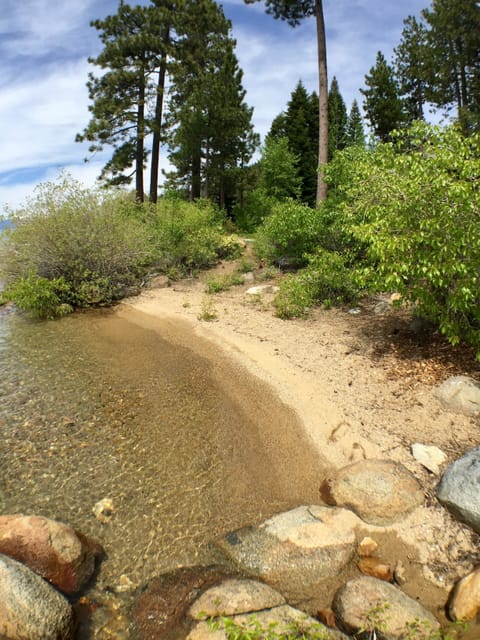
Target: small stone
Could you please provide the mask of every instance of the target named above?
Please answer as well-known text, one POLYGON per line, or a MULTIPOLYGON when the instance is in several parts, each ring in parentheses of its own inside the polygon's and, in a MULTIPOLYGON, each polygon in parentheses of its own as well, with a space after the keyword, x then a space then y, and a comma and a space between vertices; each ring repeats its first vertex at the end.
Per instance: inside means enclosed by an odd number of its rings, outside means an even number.
POLYGON ((154 289, 162 288, 166 288, 168 287, 170 283, 168 277, 164 275, 159 275, 151 279, 149 283, 149 288, 154 289))
POLYGON ((110 522, 114 514, 114 508, 113 501, 109 498, 104 498, 95 504, 92 510, 95 516, 100 522, 105 523, 110 522))
POLYGON ((255 296, 270 293, 275 293, 279 291, 279 287, 270 284, 260 285, 248 288, 245 294, 255 296))
POLYGON ((469 416, 475 416, 480 414, 480 383, 472 378, 465 376, 453 376, 444 381, 435 391, 435 395, 445 408, 453 412, 460 413, 469 416))
POLYGON ((446 462, 447 458, 446 454, 442 450, 435 446, 424 445, 418 443, 414 443, 411 448, 413 457, 428 470, 437 475, 440 473, 440 466, 446 462))
POLYGON ((393 573, 390 566, 377 558, 371 557, 365 557, 360 560, 357 565, 359 570, 364 574, 387 582, 391 582, 393 578, 393 573))
POLYGON ((360 557, 364 557, 371 556, 374 554, 378 547, 377 542, 370 537, 366 536, 360 542, 357 548, 357 553, 360 557))
POLYGON ((348 310, 348 313, 351 315, 357 315, 361 314, 362 310, 358 307, 356 307, 348 310))
POLYGON ((468 621, 476 619, 478 613, 480 609, 480 568, 463 577, 456 585, 452 594, 449 605, 449 614, 453 621, 468 621))
POLYGON ((135 582, 134 584, 126 574, 122 574, 119 579, 117 585, 114 586, 113 591, 116 593, 123 593, 133 591, 136 587, 135 582))
POLYGON ((397 560, 394 570, 394 578, 396 583, 400 585, 404 585, 407 581, 406 574, 405 576, 406 571, 401 560, 397 560))
POLYGON ((392 305, 385 301, 379 301, 375 306, 372 312, 376 315, 388 315, 392 310, 392 305))

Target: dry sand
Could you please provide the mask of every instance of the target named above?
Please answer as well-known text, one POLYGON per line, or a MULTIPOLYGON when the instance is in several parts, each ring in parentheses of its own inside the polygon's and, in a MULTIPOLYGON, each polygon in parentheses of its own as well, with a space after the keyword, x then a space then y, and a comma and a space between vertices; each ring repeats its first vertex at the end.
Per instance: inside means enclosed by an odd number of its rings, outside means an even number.
MULTIPOLYGON (((451 375, 462 373, 479 377, 480 370, 469 351, 449 348, 437 335, 412 333, 406 310, 393 308, 384 315, 374 315, 375 300, 364 301, 358 314, 351 314, 348 309, 314 309, 307 320, 284 320, 274 317, 271 304, 273 293, 250 297, 246 292, 251 285, 262 284, 258 271, 257 280, 208 297, 205 292, 205 278, 224 274, 236 268, 234 263, 224 263, 196 280, 183 280, 165 288, 145 290, 140 296, 125 301, 118 312, 129 313, 129 308, 188 329, 189 333, 212 346, 212 358, 218 346, 234 363, 268 384, 282 401, 296 412, 312 447, 328 465, 337 468, 365 458, 380 458, 401 462, 418 478, 425 490, 425 504, 402 523, 393 527, 377 529, 377 538, 386 537, 379 550, 382 559, 393 563, 400 558, 407 566, 407 583, 404 589, 436 609, 441 609, 452 584, 479 562, 478 537, 452 519, 433 497, 438 478, 415 461, 410 447, 414 442, 437 445, 447 454, 449 463, 480 442, 479 419, 449 413, 442 408, 434 396, 435 386, 451 375), (217 317, 208 322, 199 318, 205 310, 206 304, 217 317)), ((324 469, 319 471, 319 487, 322 480, 324 469)))

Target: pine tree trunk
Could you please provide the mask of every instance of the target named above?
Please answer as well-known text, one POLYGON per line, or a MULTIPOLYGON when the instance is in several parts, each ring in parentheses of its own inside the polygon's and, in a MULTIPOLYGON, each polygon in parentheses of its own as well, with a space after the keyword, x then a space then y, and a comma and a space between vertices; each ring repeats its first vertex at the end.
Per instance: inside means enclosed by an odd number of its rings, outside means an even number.
POLYGON ((136 199, 139 203, 144 201, 144 183, 143 179, 145 123, 145 76, 142 68, 139 78, 139 93, 137 109, 137 128, 136 151, 135 169, 136 177, 136 199))
POLYGON ((327 187, 320 169, 328 162, 328 93, 327 60, 325 28, 322 0, 315 0, 315 9, 317 33, 318 61, 319 83, 319 134, 318 165, 319 171, 317 179, 317 189, 316 202, 317 206, 327 198, 327 187))
MULTIPOLYGON (((163 104, 167 62, 167 54, 166 50, 162 56, 159 70, 155 109, 155 118, 153 134, 150 179, 150 202, 156 203, 158 196, 158 182, 159 168, 161 133, 163 114, 163 104)), ((169 28, 167 28, 163 40, 166 47, 169 40, 169 28)))

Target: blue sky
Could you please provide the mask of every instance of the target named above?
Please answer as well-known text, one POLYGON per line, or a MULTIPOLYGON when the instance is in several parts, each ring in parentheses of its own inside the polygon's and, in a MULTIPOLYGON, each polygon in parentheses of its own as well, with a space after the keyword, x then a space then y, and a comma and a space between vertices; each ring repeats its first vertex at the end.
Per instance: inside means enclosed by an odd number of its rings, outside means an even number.
MULTIPOLYGON (((0 33, 0 214, 5 204, 15 207, 23 203, 38 182, 54 179, 63 167, 87 185, 93 184, 109 154, 98 155, 85 164, 86 146, 74 142, 75 135, 85 127, 89 119, 86 83, 88 73, 95 69, 86 59, 99 53, 100 45, 96 30, 88 26, 91 20, 116 12, 119 0, 1 0, 0 33)), ((233 35, 237 41, 236 53, 243 71, 247 103, 254 108, 254 126, 263 138, 275 116, 284 109, 297 82, 301 79, 309 91, 317 90, 315 19, 309 19, 295 29, 265 14, 263 3, 244 5, 243 0, 226 0, 222 3, 226 15, 233 22, 233 35)), ((403 28, 403 19, 409 15, 419 16, 421 9, 429 6, 429 0, 323 0, 327 32, 327 50, 330 82, 335 75, 349 110, 353 98, 362 103, 359 88, 363 86, 365 75, 374 64, 377 51, 381 50, 389 60, 403 28)))

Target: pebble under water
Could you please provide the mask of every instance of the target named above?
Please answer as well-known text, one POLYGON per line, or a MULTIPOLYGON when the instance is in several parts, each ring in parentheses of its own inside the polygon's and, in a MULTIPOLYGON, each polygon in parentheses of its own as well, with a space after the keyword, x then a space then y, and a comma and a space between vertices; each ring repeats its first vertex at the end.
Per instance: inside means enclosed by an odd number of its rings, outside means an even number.
POLYGON ((63 521, 99 542, 107 552, 96 579, 83 596, 78 638, 130 638, 130 606, 135 589, 159 574, 178 566, 207 563, 216 560, 211 541, 221 534, 299 504, 317 500, 318 462, 304 442, 296 416, 273 397, 269 389, 217 355, 209 357, 210 346, 204 344, 199 352, 184 345, 181 331, 165 340, 161 322, 149 329, 145 320, 136 324, 134 313, 96 312, 78 313, 56 322, 32 322, 15 313, 0 313, 0 450, 2 474, 0 480, 0 513, 36 514, 63 521), (95 504, 106 497, 113 502, 113 514, 103 523, 92 513, 95 504))

